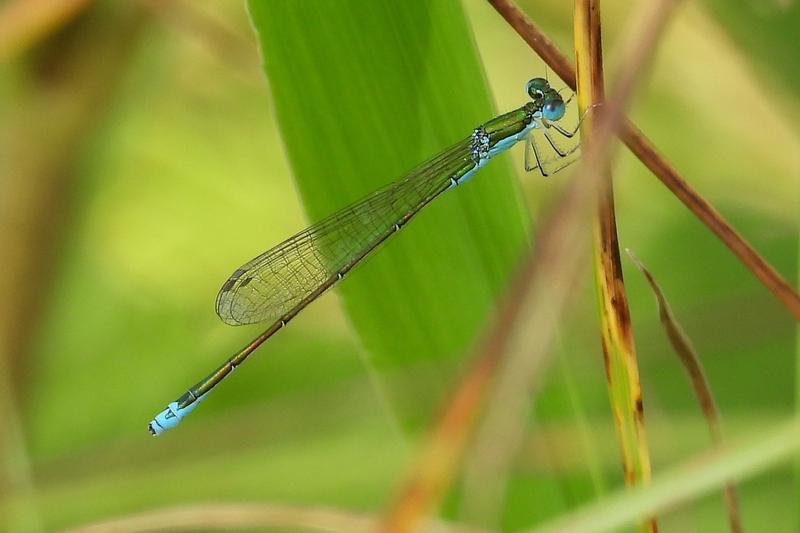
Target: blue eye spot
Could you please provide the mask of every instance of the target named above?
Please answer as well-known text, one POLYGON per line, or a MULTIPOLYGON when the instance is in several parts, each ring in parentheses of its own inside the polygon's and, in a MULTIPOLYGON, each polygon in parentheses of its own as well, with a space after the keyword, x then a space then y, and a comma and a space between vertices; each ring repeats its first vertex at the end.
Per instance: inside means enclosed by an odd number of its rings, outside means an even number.
POLYGON ((563 101, 559 98, 554 98, 545 102, 542 107, 542 116, 549 121, 556 121, 562 118, 565 113, 565 106, 563 101))

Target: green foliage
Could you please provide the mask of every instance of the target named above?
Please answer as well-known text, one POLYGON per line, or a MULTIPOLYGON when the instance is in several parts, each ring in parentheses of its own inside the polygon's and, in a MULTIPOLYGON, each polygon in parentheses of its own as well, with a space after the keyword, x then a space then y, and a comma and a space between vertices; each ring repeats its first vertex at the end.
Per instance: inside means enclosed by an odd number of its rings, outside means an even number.
MULTIPOLYGON (((290 1, 267 2, 254 0, 247 4, 260 41, 264 68, 267 75, 286 152, 304 204, 311 220, 317 220, 399 177, 419 163, 469 134, 472 128, 495 114, 469 30, 457 0, 394 3, 361 1, 309 3, 290 1)), ((379 368, 462 356, 495 302, 524 246, 526 221, 511 168, 503 159, 482 170, 469 185, 447 194, 431 206, 352 277, 341 284, 341 293, 350 317, 371 359, 379 368)), ((401 402, 406 392, 395 390, 391 394, 401 402)))
MULTIPOLYGON (((521 183, 535 219, 569 176, 562 174, 547 180, 520 171, 519 153, 497 159, 470 182, 440 198, 353 275, 282 330, 175 431, 155 440, 144 430, 149 417, 259 332, 261 326, 230 328, 212 312, 215 292, 237 266, 312 222, 391 181, 492 115, 520 104, 525 79, 545 73, 542 64, 483 0, 467 0, 468 25, 457 1, 292 1, 250 2, 260 32, 255 39, 241 3, 166 3, 149 18, 114 76, 87 68, 76 75, 98 78, 110 96, 92 106, 97 121, 68 130, 54 110, 74 96, 53 89, 60 73, 49 60, 71 35, 85 36, 111 23, 102 14, 124 4, 104 3, 101 11, 0 69, 0 174, 0 223, 16 236, 26 230, 8 211, 13 187, 53 200, 32 218, 43 221, 48 238, 25 243, 30 260, 45 267, 18 280, 4 299, 12 304, 34 298, 39 310, 28 325, 14 314, 10 328, 29 328, 28 344, 5 358, 22 371, 15 387, 21 439, 5 457, 17 477, 0 479, 0 521, 0 529, 13 531, 58 530, 111 517, 177 505, 224 501, 277 502, 377 514, 393 494, 416 449, 420 432, 396 432, 390 411, 398 410, 409 429, 421 428, 459 373, 468 349, 496 302, 528 237, 515 183, 521 183), (375 390, 372 374, 392 393, 388 410, 375 390), (31 174, 49 160, 64 161, 48 174, 31 174), (4 163, 29 157, 11 174, 4 163), (257 62, 261 44, 269 83, 257 62), (366 352, 375 364, 366 368, 359 356, 366 352)), ((773 30, 774 48, 721 32, 708 13, 687 3, 666 37, 632 114, 636 122, 686 177, 787 278, 797 273, 797 133, 789 111, 797 107, 795 84, 779 92, 757 72, 797 68, 784 58, 797 34, 790 23, 761 27, 762 18, 753 18, 757 35, 773 30)), ((730 440, 756 438, 795 412, 795 324, 732 255, 637 163, 624 154, 614 172, 621 243, 635 250, 657 276, 702 359, 730 440)), ((608 403, 591 288, 588 284, 564 322, 560 349, 567 375, 545 375, 528 441, 516 462, 500 515, 508 531, 519 531, 594 499, 588 471, 611 493, 623 485, 608 403), (582 400, 585 422, 573 414, 582 400)), ((654 478, 710 445, 682 370, 669 350, 646 285, 632 267, 626 273, 644 390, 647 429, 652 445, 654 478)), ((795 530, 796 482, 784 466, 740 485, 745 531, 795 530)), ((678 506, 660 517, 664 530, 725 531, 722 497, 713 494, 678 506)), ((527 1, 520 4, 568 52, 571 3, 527 1)), ((609 0, 603 4, 610 73, 631 3, 609 0)), ((748 21, 754 8, 721 2, 732 12, 718 15, 748 21)), ((0 242, 0 276, 5 276, 14 251, 0 242)), ((460 517, 457 490, 444 511, 460 517)))

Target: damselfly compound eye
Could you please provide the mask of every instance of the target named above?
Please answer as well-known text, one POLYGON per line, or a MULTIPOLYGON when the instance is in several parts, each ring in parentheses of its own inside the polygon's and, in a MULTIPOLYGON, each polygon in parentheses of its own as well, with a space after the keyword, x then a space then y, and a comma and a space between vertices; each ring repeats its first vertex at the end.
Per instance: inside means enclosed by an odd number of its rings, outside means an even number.
POLYGON ((542 116, 546 119, 552 121, 556 121, 562 118, 565 113, 565 104, 561 98, 552 98, 544 103, 542 107, 542 116))

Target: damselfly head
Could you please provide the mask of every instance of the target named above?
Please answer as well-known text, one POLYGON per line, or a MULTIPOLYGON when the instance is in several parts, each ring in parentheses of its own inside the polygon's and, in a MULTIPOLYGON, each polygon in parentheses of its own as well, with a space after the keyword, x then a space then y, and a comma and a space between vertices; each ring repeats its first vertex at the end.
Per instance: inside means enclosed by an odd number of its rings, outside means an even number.
POLYGON ((547 80, 543 78, 534 78, 527 82, 525 89, 534 102, 541 109, 542 117, 547 120, 552 121, 558 121, 564 116, 565 110, 565 104, 562 98, 558 92, 552 88, 547 80))
POLYGON ((544 98, 545 94, 552 90, 547 80, 543 78, 535 78, 528 81, 525 88, 526 91, 533 100, 539 100, 544 98))

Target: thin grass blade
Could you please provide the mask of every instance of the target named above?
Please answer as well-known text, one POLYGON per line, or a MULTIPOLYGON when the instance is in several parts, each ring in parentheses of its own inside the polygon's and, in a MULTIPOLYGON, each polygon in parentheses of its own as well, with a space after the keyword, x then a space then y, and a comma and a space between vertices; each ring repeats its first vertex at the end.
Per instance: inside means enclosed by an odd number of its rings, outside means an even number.
MULTIPOLYGON (((689 377, 703 415, 706 420, 712 441, 716 447, 723 447, 724 441, 719 412, 710 387, 697 354, 689 338, 675 318, 663 292, 653 276, 633 253, 630 249, 626 249, 627 254, 646 279, 656 299, 661 322, 669 340, 685 369, 689 377)), ((740 533, 742 528, 736 488, 733 482, 728 482, 723 489, 731 532, 740 533)))

